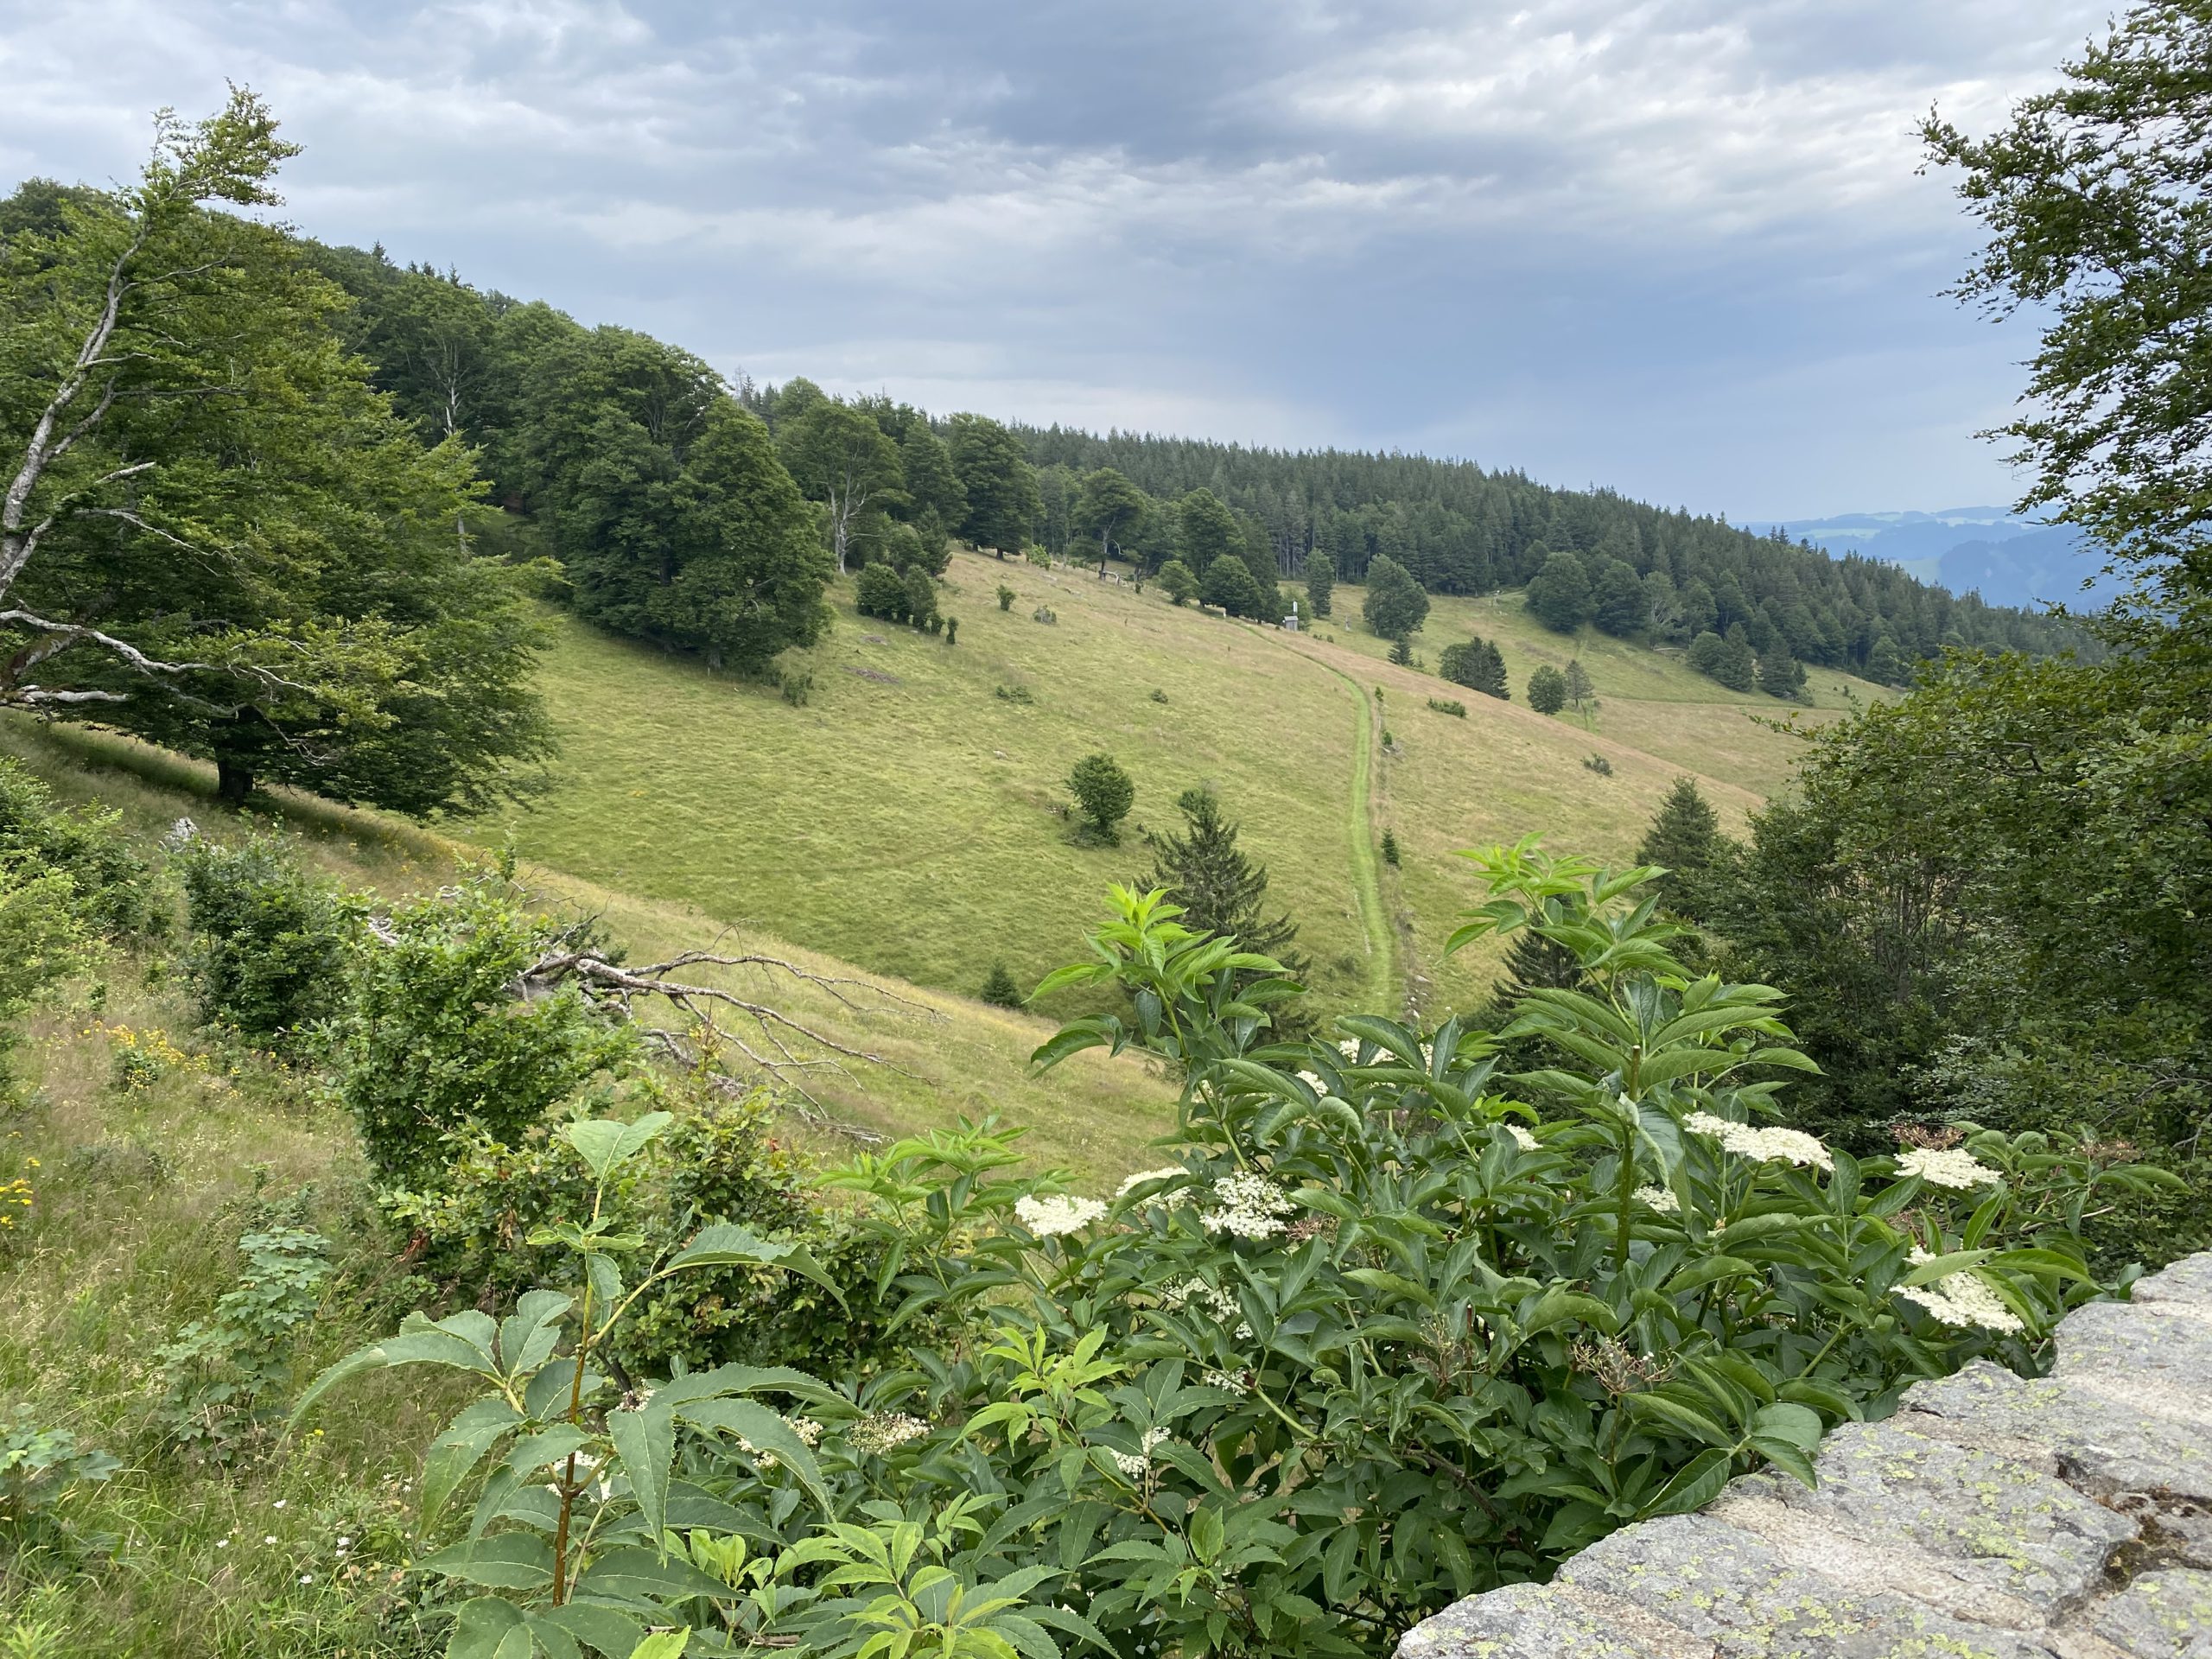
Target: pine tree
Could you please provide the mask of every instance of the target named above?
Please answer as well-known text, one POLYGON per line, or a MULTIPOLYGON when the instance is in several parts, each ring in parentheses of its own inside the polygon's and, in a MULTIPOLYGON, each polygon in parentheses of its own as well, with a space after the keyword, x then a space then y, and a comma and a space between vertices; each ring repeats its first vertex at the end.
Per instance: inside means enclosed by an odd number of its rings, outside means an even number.
POLYGON ((1702 892, 1716 862, 1728 849, 1715 812, 1701 795, 1693 778, 1679 777, 1662 804, 1635 855, 1639 864, 1662 866, 1669 873, 1660 880, 1656 887, 1668 907, 1694 919, 1703 914, 1702 892))
POLYGON ((1399 845, 1392 830, 1386 828, 1381 839, 1381 853, 1384 861, 1395 868, 1400 866, 1401 859, 1399 845))
POLYGON ((1494 641, 1482 641, 1480 645, 1481 660, 1475 669, 1476 677, 1471 683, 1473 689, 1500 700, 1511 700, 1505 661, 1498 646, 1494 641))

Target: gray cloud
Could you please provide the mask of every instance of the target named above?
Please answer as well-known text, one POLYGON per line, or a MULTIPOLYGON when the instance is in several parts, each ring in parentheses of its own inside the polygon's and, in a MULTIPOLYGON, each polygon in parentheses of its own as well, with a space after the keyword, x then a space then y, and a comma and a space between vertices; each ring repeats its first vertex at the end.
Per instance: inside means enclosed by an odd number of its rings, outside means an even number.
POLYGON ((2027 343, 1936 298, 1972 241, 1942 181, 1916 177, 1912 121, 1930 105, 1986 125, 2101 22, 2102 7, 2071 0, 1651 0, 1651 3, 1182 3, 625 5, 603 0, 490 0, 419 6, 84 0, 62 9, 0 4, 0 175, 119 176, 132 168, 154 105, 210 106, 227 76, 263 89, 308 149, 290 174, 289 217, 312 233, 455 265, 479 282, 675 338, 727 367, 1020 416, 1276 442, 1416 446, 1750 517, 2003 495, 2008 480, 1974 430, 2002 415, 2027 343))

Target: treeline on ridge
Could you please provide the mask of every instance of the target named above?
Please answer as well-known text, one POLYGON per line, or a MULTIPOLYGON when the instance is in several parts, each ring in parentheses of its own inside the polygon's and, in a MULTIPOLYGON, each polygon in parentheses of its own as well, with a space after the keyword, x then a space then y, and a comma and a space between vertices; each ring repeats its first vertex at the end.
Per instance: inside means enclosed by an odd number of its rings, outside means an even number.
MULTIPOLYGON (((1122 556, 1149 575, 1179 559, 1194 579, 1190 594, 1254 617, 1277 614, 1276 582, 1306 580, 1315 565, 1354 582, 1387 556, 1433 594, 1478 594, 1535 584, 1531 607, 1544 622, 1687 646, 1713 634, 1698 664, 1722 679, 1720 643, 1735 644, 1732 662, 1779 655, 1897 683, 1950 645, 2046 654, 2095 645, 2069 622, 1945 593, 1879 561, 1845 556, 1606 492, 1551 489, 1516 473, 1415 455, 1268 449, 1199 440, 1004 424, 968 413, 943 418, 884 397, 834 400, 805 378, 766 387, 740 378, 734 402, 763 421, 840 569, 870 560, 942 570, 948 536, 1011 554, 1035 543, 1058 556, 1122 556), (1224 553, 1248 568, 1255 593, 1224 578, 1205 592, 1206 575, 1224 553)), ((396 264, 382 252, 309 245, 308 257, 354 297, 348 335, 400 406, 430 434, 460 433, 478 447, 496 499, 519 518, 543 525, 575 583, 579 610, 611 627, 688 643, 684 601, 658 590, 691 584, 684 486, 724 383, 701 359, 632 330, 584 327, 548 306, 474 289, 454 274, 396 264)), ((749 462, 715 462, 745 476, 778 535, 798 535, 798 517, 756 438, 749 462)), ((776 637, 804 644, 813 634, 796 620, 799 580, 776 637)), ((766 638, 703 644, 741 659, 766 638)))

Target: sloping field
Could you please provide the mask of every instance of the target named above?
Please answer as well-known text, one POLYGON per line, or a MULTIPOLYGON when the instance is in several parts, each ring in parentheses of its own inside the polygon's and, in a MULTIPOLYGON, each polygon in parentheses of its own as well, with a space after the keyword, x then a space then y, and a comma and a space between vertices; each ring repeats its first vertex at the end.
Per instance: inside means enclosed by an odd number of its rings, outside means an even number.
MULTIPOLYGON (((1273 876, 1273 898, 1299 921, 1323 1007, 1391 1006, 1407 984, 1457 1004, 1478 997, 1491 974, 1480 957, 1440 972, 1434 954, 1471 890, 1450 850, 1541 830, 1554 847, 1625 858, 1675 775, 1694 772, 1732 821, 1786 779, 1798 741, 1758 722, 1790 711, 1770 698, 1732 695, 1673 658, 1596 636, 1583 649, 1605 705, 1592 720, 1541 717, 1380 661, 1388 646, 1356 624, 1361 590, 1339 589, 1337 621, 1300 636, 1236 624, 1075 568, 1052 570, 963 553, 953 560, 943 605, 961 620, 957 645, 855 616, 843 583, 836 629, 803 660, 813 675, 807 703, 563 620, 545 683, 564 744, 558 785, 543 802, 477 826, 480 840, 510 835, 530 858, 607 887, 793 939, 872 970, 948 990, 972 991, 1000 958, 1026 983, 1077 954, 1105 884, 1147 867, 1138 827, 1175 824, 1174 797, 1195 783, 1213 786, 1273 876), (1114 753, 1138 785, 1130 831, 1119 849, 1078 847, 1064 815, 1068 768, 1096 748, 1114 753), (1376 888, 1359 856, 1388 823, 1408 855, 1376 888), (1465 721, 1427 712, 1431 695, 1467 702, 1465 721), (1582 766, 1593 753, 1609 757, 1610 779, 1582 766), (1004 612, 994 596, 1001 582, 1018 595, 1004 612), (1377 719, 1374 685, 1389 688, 1377 719)), ((1420 647, 1427 658, 1472 630, 1502 640, 1517 695, 1536 662, 1566 663, 1571 645, 1529 621, 1512 598, 1439 600, 1420 647)), ((1842 677, 1821 675, 1821 701, 1844 705, 1842 677)))
MULTIPOLYGON (((1039 1164, 1066 1164, 1103 1178, 1156 1163, 1144 1147, 1172 1126, 1173 1089, 1135 1061, 1082 1055, 1039 1078, 1027 1071, 1027 1055, 1057 1027, 1055 1021, 872 976, 888 997, 859 987, 853 1001, 889 1012, 868 1013, 778 973, 747 970, 723 976, 723 982, 785 1011, 835 1041, 889 1062, 808 1073, 804 1083, 829 1120, 898 1134, 994 1112, 1033 1131, 1026 1145, 1039 1164)), ((124 740, 44 728, 12 717, 0 721, 0 750, 28 763, 67 802, 93 801, 122 810, 130 828, 151 838, 188 814, 209 834, 238 835, 251 827, 212 801, 213 771, 124 740)), ((449 880, 470 849, 378 816, 282 795, 271 800, 266 819, 296 836, 302 857, 346 884, 396 899, 449 880)), ((687 905, 641 900, 537 865, 524 865, 519 877, 551 903, 599 915, 632 962, 648 962, 693 947, 774 955, 818 975, 855 977, 862 969, 753 930, 733 930, 687 905)), ((794 1121, 793 1129, 833 1158, 847 1154, 852 1144, 823 1122, 794 1121)))

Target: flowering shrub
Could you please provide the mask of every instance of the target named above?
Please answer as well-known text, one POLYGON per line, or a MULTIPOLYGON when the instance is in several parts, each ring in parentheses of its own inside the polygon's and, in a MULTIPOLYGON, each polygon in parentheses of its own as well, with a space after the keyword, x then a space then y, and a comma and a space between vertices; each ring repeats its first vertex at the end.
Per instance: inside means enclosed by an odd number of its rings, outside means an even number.
MULTIPOLYGON (((423 1566, 524 1594, 473 1618, 480 1634, 524 1628, 563 1592, 636 1623, 688 1622, 696 1653, 773 1641, 837 1656, 893 1627, 930 1650, 1048 1659, 1065 1638, 1122 1653, 1346 1654, 1385 1651, 1408 1624, 1461 1594, 1532 1577, 1627 1520, 1694 1510, 1760 1460, 1808 1483, 1824 1427, 1887 1410, 1904 1385, 1985 1354, 2025 1370, 2063 1310, 2095 1294, 2075 1230, 2092 1195, 2155 1179, 2040 1137, 1973 1134, 1950 1159, 1858 1159, 1768 1119, 1789 1073, 1806 1071, 1770 989, 1689 975, 1640 870, 1613 875, 1523 846, 1478 858, 1490 897, 1454 942, 1530 929, 1574 954, 1580 986, 1529 992, 1502 1033, 1348 1016, 1330 1040, 1271 1044, 1269 1010, 1298 993, 1266 959, 1182 928, 1160 895, 1120 891, 1085 962, 1039 988, 1118 985, 1131 1012, 1077 1020, 1038 1051, 1044 1066, 1090 1046, 1147 1052, 1179 1078, 1177 1161, 1128 1176, 1109 1199, 1015 1175, 1011 1135, 986 1122, 917 1137, 856 1159, 833 1183, 866 1197, 904 1321, 963 1311, 979 1335, 865 1381, 729 1365, 636 1397, 563 1360, 573 1437, 542 1439, 543 1389, 511 1378, 510 1406, 456 1419, 432 1454, 445 1489, 505 1444, 465 1541, 423 1566), (586 1565, 544 1543, 554 1506, 524 1491, 546 1445, 601 1459, 551 1489, 586 1565), (1527 1042, 1553 1063, 1504 1075, 1500 1044, 1527 1042), (718 1570, 735 1536, 777 1546, 718 1570), (982 1628, 951 1627, 946 1608, 988 1606, 982 1628)), ((501 1343, 544 1359, 556 1342, 512 1320, 501 1343)), ((531 1301, 537 1321, 565 1316, 566 1297, 531 1301)), ((406 1357, 442 1357, 419 1325, 406 1357)))

